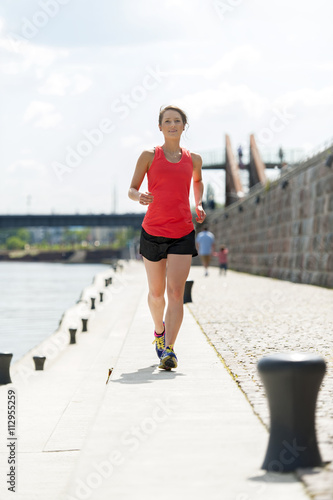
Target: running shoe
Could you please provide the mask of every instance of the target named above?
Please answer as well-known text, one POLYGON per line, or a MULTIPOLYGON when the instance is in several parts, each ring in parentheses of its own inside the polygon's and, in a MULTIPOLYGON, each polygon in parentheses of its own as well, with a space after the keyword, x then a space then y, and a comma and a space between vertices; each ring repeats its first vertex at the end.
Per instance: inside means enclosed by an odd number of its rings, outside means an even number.
POLYGON ((172 345, 168 345, 170 346, 167 346, 165 350, 164 350, 160 359, 160 363, 159 368, 161 369, 170 370, 177 367, 178 361, 172 345))
POLYGON ((155 330, 154 333, 155 338, 153 342, 153 345, 155 342, 155 347, 158 358, 161 358, 162 354, 165 349, 165 323, 163 322, 164 329, 163 333, 159 334, 155 333, 157 332, 155 330))

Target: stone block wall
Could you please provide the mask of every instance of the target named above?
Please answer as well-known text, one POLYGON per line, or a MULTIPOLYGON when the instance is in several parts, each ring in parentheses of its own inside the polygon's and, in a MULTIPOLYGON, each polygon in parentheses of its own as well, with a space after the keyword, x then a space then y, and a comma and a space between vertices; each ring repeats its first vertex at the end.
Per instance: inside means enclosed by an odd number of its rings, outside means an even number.
POLYGON ((244 199, 226 208, 209 212, 207 219, 210 230, 216 235, 216 246, 226 244, 229 250, 229 267, 235 270, 297 282, 317 285, 333 288, 333 167, 330 168, 324 165, 329 152, 326 151, 283 174, 279 179, 257 190, 244 199))

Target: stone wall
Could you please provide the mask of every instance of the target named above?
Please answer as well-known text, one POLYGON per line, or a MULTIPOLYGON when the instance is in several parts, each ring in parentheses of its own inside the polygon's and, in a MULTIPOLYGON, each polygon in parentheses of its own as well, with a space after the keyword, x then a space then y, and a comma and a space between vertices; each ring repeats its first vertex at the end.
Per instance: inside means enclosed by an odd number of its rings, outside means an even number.
POLYGON ((333 288, 333 169, 324 165, 329 152, 325 151, 284 173, 278 180, 258 189, 242 200, 225 209, 210 211, 207 218, 210 230, 215 234, 217 246, 225 243, 229 250, 229 267, 235 270, 297 282, 313 284, 333 288))

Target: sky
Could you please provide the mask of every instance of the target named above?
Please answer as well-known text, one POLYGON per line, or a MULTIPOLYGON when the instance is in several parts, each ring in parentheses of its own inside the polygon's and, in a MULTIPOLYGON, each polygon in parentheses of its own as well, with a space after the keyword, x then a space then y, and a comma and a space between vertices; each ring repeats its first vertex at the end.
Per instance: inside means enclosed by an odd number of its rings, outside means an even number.
MULTIPOLYGON (((158 116, 161 105, 174 104, 187 111, 190 126, 182 138, 181 146, 198 153, 213 150, 223 152, 226 133, 235 151, 240 143, 247 154, 250 133, 254 133, 261 151, 275 151, 279 148, 308 151, 333 138, 333 47, 332 24, 333 4, 331 0, 279 0, 93 0, 2 0, 0 8, 0 141, 1 153, 0 214, 31 213, 107 213, 143 212, 143 207, 129 199, 127 193, 138 157, 143 150, 164 143, 158 127, 158 116)), ((223 176, 221 172, 203 171, 204 184, 213 186, 217 202, 223 198, 223 176)))

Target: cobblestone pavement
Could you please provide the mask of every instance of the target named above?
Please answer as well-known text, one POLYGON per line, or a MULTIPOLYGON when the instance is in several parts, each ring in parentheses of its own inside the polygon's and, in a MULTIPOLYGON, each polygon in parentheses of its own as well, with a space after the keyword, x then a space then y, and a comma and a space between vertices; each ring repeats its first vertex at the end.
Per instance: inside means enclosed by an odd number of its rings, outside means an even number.
POLYGON ((269 427, 269 415, 265 393, 256 366, 260 358, 270 353, 292 351, 315 353, 321 355, 327 363, 327 371, 318 396, 316 419, 317 437, 322 457, 325 462, 329 462, 326 467, 308 471, 299 471, 299 475, 305 483, 312 498, 319 500, 333 499, 333 429, 333 290, 313 286, 294 283, 229 271, 226 276, 220 275, 218 268, 211 268, 208 277, 204 277, 203 268, 192 266, 189 279, 194 279, 192 291, 192 303, 187 305, 210 341, 223 359, 230 372, 265 425, 269 427))

